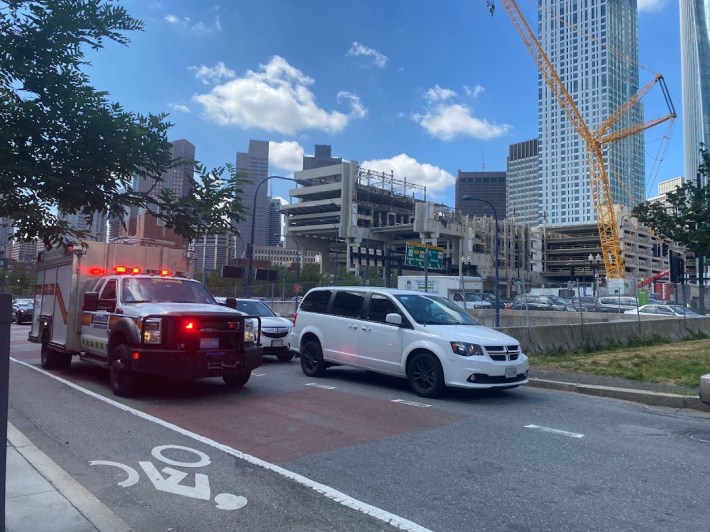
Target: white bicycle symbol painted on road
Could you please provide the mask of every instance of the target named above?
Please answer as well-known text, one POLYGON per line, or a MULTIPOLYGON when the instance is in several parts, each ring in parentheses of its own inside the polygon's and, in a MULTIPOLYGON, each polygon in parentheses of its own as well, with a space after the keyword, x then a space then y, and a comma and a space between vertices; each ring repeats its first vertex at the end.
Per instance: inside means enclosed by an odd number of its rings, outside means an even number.
MULTIPOLYGON (((194 485, 185 484, 181 483, 187 478, 188 473, 169 467, 164 467, 159 471, 151 461, 138 461, 140 466, 157 490, 202 500, 211 500, 211 490, 208 476, 201 473, 195 473, 194 485)), ((211 462, 209 456, 202 452, 191 448, 178 445, 163 445, 152 448, 151 455, 168 466, 187 468, 195 468, 208 466, 211 462), (198 459, 193 462, 182 462, 165 457, 163 452, 172 449, 196 454, 198 459)), ((105 465, 119 468, 126 473, 127 478, 117 484, 125 488, 138 484, 140 478, 139 473, 133 468, 125 464, 111 461, 96 460, 89 462, 91 466, 98 465, 105 465)), ((213 498, 217 508, 223 510, 235 510, 243 508, 247 503, 247 498, 228 493, 220 493, 213 498)))

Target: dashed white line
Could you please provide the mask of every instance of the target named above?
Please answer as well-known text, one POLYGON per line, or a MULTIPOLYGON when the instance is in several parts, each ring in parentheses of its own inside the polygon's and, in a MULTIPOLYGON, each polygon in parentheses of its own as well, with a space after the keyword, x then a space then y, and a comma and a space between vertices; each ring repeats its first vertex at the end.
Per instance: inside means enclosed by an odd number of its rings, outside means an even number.
POLYGON ((332 390, 337 389, 337 387, 324 385, 315 383, 307 383, 304 385, 309 386, 316 387, 318 388, 332 390))
POLYGON ((558 429, 550 428, 531 424, 524 427, 528 428, 541 431, 570 437, 575 438, 583 438, 584 434, 570 432, 558 429))
POLYGON ((10 357, 10 360, 43 374, 78 391, 140 418, 169 429, 257 466, 273 472, 311 489, 344 506, 368 515, 402 530, 417 532, 433 532, 424 527, 397 515, 358 500, 330 487, 276 465, 240 451, 136 409, 91 391, 28 363, 10 357))
POLYGON ((406 400, 397 399, 390 401, 396 403, 397 403, 423 408, 427 408, 433 406, 429 404, 428 404, 410 401, 406 400))

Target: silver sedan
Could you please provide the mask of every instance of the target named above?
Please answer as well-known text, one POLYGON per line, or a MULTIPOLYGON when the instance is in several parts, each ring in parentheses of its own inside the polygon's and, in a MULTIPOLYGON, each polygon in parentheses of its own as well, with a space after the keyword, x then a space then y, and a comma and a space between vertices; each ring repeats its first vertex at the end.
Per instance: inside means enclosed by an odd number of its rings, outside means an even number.
POLYGON ((704 375, 700 377, 700 384, 699 395, 700 399, 703 403, 710 404, 710 373, 704 375))

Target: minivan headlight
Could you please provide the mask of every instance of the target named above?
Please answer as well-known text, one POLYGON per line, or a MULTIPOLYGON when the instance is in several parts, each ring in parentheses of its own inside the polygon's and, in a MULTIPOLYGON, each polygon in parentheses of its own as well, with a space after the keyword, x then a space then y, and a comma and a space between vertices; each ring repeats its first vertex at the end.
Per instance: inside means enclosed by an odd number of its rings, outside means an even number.
POLYGON ((452 351, 456 354, 467 357, 474 356, 484 356, 484 353, 480 345, 470 343, 462 342, 456 342, 452 341, 451 344, 452 351))

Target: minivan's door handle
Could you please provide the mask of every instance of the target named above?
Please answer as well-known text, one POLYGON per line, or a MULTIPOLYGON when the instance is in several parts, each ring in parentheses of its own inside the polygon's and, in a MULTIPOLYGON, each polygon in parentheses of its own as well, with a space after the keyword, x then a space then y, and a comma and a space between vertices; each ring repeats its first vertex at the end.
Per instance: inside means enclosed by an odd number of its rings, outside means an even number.
POLYGON ((367 332, 371 331, 371 327, 369 326, 362 326, 361 328, 362 330, 367 332))
POLYGON ((354 330, 357 330, 358 329, 358 325, 356 324, 349 324, 348 327, 354 330))

